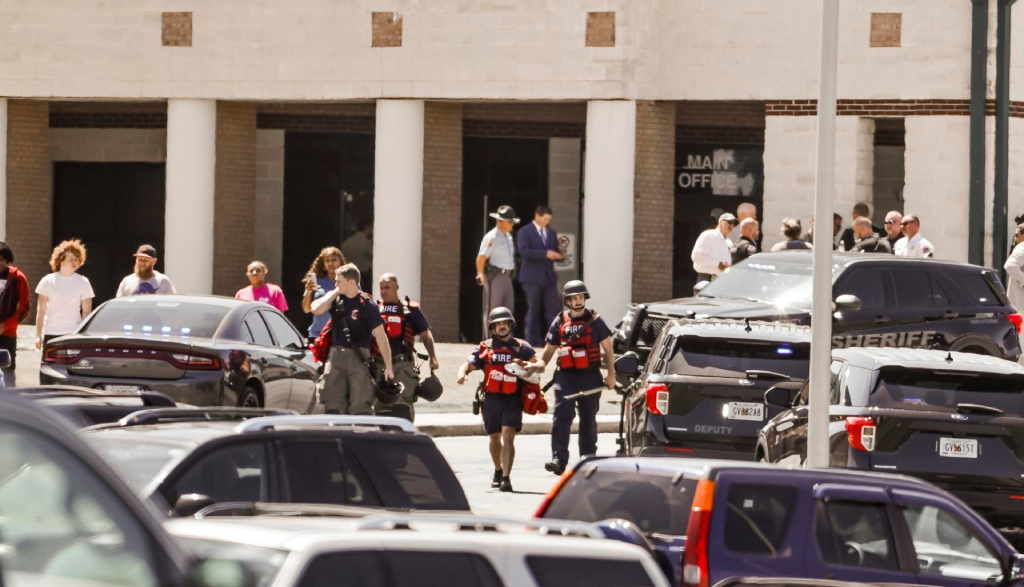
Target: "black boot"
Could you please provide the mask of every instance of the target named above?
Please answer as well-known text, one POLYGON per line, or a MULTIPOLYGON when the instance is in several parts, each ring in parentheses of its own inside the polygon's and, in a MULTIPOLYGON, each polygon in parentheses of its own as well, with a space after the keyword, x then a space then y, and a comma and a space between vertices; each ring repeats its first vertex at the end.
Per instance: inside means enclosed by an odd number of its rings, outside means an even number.
POLYGON ((510 479, 511 478, 506 476, 501 479, 500 484, 500 492, 511 492, 513 491, 510 479))
POLYGON ((503 471, 500 469, 494 471, 494 474, 492 478, 491 485, 492 488, 498 488, 501 484, 503 476, 503 471))
POLYGON ((552 460, 544 465, 545 470, 549 471, 556 475, 561 475, 565 472, 566 464, 557 458, 553 458, 552 460))

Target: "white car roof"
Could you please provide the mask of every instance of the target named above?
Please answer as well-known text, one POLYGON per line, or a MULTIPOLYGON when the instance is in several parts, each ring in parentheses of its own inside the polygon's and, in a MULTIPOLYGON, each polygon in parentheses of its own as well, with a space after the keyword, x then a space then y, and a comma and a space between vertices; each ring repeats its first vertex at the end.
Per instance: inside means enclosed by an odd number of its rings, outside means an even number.
POLYGON ((860 347, 856 348, 838 349, 833 351, 833 357, 846 360, 852 364, 873 370, 890 365, 897 365, 911 368, 938 369, 945 371, 954 370, 1003 374, 1024 374, 1024 366, 997 357, 969 353, 944 351, 928 349, 860 347))

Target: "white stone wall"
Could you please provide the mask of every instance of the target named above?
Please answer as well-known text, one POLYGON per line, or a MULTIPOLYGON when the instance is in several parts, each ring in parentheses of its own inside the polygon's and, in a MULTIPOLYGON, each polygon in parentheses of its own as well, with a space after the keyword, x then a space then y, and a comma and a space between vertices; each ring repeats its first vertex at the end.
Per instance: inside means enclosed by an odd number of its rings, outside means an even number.
POLYGON ((873 205, 874 161, 874 139, 875 123, 873 119, 844 116, 837 117, 834 210, 842 216, 844 228, 852 223, 852 208, 858 201, 873 205))
POLYGON ((906 118, 906 140, 905 163, 906 170, 905 213, 919 215, 921 222, 921 233, 935 244, 937 258, 961 262, 967 262, 969 171, 969 116, 924 116, 906 118))
POLYGON ((166 161, 166 129, 101 129, 79 128, 51 128, 49 139, 51 161, 106 162, 148 162, 161 163, 166 161))
POLYGON ((282 254, 283 241, 285 130, 261 129, 257 132, 256 161, 256 198, 255 223, 257 236, 255 258, 263 260, 269 267, 268 281, 281 284, 282 254))

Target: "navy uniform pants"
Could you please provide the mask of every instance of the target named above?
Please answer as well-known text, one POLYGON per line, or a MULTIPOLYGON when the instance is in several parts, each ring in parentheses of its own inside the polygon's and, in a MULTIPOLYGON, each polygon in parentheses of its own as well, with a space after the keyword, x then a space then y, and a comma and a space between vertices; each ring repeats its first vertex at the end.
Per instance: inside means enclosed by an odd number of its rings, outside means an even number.
POLYGON ((597 448, 597 429, 596 418, 600 405, 600 393, 586 396, 573 400, 566 400, 564 396, 603 387, 605 382, 598 368, 584 372, 570 371, 559 371, 555 377, 555 394, 554 415, 551 436, 553 458, 567 464, 569 460, 568 448, 572 423, 578 407, 580 417, 579 428, 579 446, 580 456, 595 455, 597 448))

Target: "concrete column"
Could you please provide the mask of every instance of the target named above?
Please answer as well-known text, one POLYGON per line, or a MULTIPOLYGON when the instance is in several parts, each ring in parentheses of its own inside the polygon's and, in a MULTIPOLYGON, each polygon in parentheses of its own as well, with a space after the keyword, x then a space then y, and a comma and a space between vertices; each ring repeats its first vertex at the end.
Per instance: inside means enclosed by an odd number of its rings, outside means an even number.
POLYGON ((7 190, 7 125, 8 115, 6 98, 0 98, 0 241, 6 241, 6 212, 7 190))
POLYGON ((165 271, 172 280, 179 293, 198 294, 211 294, 213 290, 215 170, 216 166, 216 100, 170 99, 167 110, 167 133, 165 251, 158 253, 163 257, 165 271))
POLYGON ((586 139, 582 252, 584 278, 593 297, 590 304, 611 323, 616 323, 631 300, 632 272, 636 124, 636 103, 632 101, 590 101, 588 105, 586 139))
POLYGON ((577 138, 550 138, 549 143, 549 156, 548 203, 553 213, 552 227, 560 234, 573 234, 576 239, 576 246, 572 253, 576 261, 575 270, 557 270, 559 292, 567 281, 580 278, 580 260, 579 255, 580 229, 581 140, 577 138))
MULTIPOLYGON (((375 183, 374 191, 375 233, 378 237, 373 240, 373 271, 376 276, 386 272, 395 273, 399 279, 401 294, 418 300, 421 296, 421 268, 424 132, 425 105, 423 100, 377 100, 376 108, 375 183)), ((374 278, 374 294, 378 293, 378 287, 374 278)))

